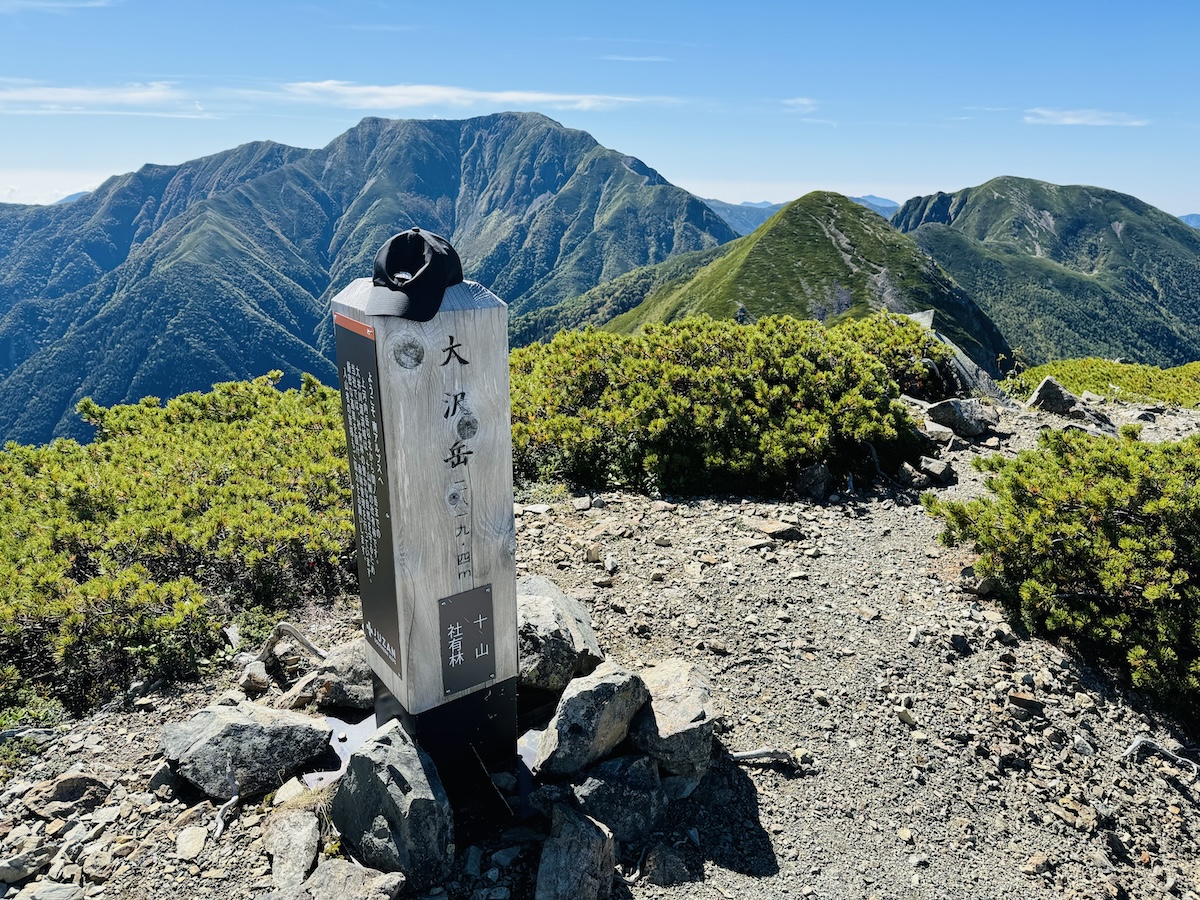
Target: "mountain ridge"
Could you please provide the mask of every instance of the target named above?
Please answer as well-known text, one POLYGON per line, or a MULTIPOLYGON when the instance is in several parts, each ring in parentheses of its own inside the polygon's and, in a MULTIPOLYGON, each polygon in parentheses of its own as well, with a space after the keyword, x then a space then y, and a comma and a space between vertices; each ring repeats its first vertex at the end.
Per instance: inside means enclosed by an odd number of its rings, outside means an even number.
POLYGON ((263 140, 176 166, 149 165, 105 181, 97 190, 67 205, 0 207, 0 436, 32 442, 56 435, 86 436, 87 429, 73 414, 74 403, 87 394, 103 405, 134 401, 144 394, 167 396, 280 368, 293 384, 304 370, 336 384, 328 299, 355 277, 370 276, 375 251, 389 236, 414 224, 445 235, 456 245, 468 276, 494 289, 517 313, 573 296, 640 265, 732 240, 735 233, 713 211, 636 158, 601 146, 590 136, 535 113, 502 113, 465 120, 391 120, 368 117, 321 149, 305 150, 263 140))
POLYGON ((634 271, 545 311, 542 319, 518 317, 516 328, 524 340, 549 338, 556 320, 576 326, 587 324, 625 333, 650 322, 667 322, 699 312, 717 318, 754 318, 782 314, 827 321, 862 316, 881 308, 907 313, 934 309, 939 315, 936 325, 986 370, 996 372, 997 359, 1010 351, 1000 332, 944 272, 883 218, 847 197, 831 192, 813 192, 786 205, 751 234, 710 251, 688 254, 634 271))
POLYGON ((911 235, 974 299, 1030 364, 1071 357, 1122 356, 1166 367, 1200 359, 1200 323, 1193 298, 1200 293, 1200 234, 1176 218, 1132 196, 1092 186, 1062 185, 1003 175, 973 188, 909 199, 891 220, 898 230, 911 235))

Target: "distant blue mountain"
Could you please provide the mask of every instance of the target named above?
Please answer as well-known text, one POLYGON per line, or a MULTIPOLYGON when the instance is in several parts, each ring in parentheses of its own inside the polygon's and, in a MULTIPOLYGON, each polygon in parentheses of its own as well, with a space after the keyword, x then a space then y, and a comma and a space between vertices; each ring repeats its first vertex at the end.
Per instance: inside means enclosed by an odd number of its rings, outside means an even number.
POLYGON ((66 196, 56 201, 53 205, 59 205, 71 203, 88 195, 91 192, 85 191, 76 192, 66 196))
POLYGON ((1200 214, 1189 214, 1178 217, 1184 222, 1190 226, 1196 228, 1200 228, 1200 214))
POLYGON ((884 218, 889 220, 899 209, 901 205, 894 201, 872 195, 866 195, 861 197, 850 197, 849 199, 856 203, 872 210, 884 218))
POLYGON ((766 201, 735 204, 713 199, 704 199, 703 202, 741 236, 747 235, 755 230, 782 208, 786 204, 773 204, 766 201))

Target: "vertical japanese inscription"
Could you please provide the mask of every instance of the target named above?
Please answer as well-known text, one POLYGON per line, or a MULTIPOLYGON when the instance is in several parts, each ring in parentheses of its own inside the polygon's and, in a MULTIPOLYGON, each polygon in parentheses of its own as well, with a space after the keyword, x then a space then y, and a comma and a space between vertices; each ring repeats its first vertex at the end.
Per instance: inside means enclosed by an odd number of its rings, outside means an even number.
POLYGON ((339 316, 335 318, 335 339, 342 393, 343 420, 347 441, 358 552, 359 581, 365 635, 398 677, 402 677, 397 603, 389 489, 374 329, 339 316))
POLYGON ((441 649, 443 692, 448 696, 496 678, 494 610, 491 585, 489 584, 439 600, 439 620, 442 645, 441 649))
POLYGON ((452 426, 451 442, 443 459, 453 478, 452 487, 447 502, 453 517, 455 574, 459 584, 469 583, 473 576, 470 503, 468 492, 469 480, 467 474, 474 451, 468 442, 478 433, 478 420, 472 411, 468 392, 462 385, 463 367, 469 365, 462 342, 449 335, 445 346, 440 351, 446 355, 438 367, 447 367, 453 361, 454 376, 448 387, 452 385, 452 389, 444 391, 443 409, 440 417, 452 426))

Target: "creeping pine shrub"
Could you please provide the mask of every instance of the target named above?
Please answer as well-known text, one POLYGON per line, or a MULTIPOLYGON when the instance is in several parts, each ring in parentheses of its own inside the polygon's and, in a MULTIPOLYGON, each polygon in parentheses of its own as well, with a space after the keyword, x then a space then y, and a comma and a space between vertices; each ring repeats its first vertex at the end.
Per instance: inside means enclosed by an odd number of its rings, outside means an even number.
POLYGON ((74 710, 83 709, 126 685, 135 675, 194 676, 215 644, 217 622, 244 608, 285 606, 306 600, 335 597, 352 584, 353 537, 348 470, 338 393, 307 377, 300 390, 278 391, 278 372, 253 381, 216 385, 211 392, 186 394, 161 405, 155 398, 106 409, 85 399, 78 410, 98 431, 88 446, 62 439, 38 448, 9 444, 0 455, 0 519, 6 539, 0 543, 0 704, 13 700, 12 683, 36 685, 74 710))
POLYGON ((816 322, 774 316, 748 326, 696 316, 627 336, 594 331, 560 332, 551 342, 518 349, 511 356, 514 468, 518 479, 678 492, 787 486, 807 466, 825 459, 837 470, 871 472, 868 443, 885 462, 905 454, 914 431, 885 365, 842 329, 827 330, 816 322))
POLYGON ((1126 426, 1119 438, 1095 437, 1078 431, 1043 432, 1036 448, 1007 461, 996 457, 978 461, 991 496, 964 503, 925 497, 926 507, 946 520, 945 541, 971 541, 981 554, 980 569, 1002 582, 1010 606, 1032 631, 1069 641, 1127 670, 1134 685, 1171 701, 1180 701, 1194 715, 1200 700, 1200 441, 1194 438, 1177 443, 1149 444, 1137 440, 1137 429, 1126 426))
POLYGON ((910 318, 884 311, 864 318, 849 320, 835 327, 835 332, 859 344, 865 352, 879 360, 884 366, 890 379, 896 382, 903 393, 925 399, 943 399, 947 386, 944 374, 955 352, 910 318))

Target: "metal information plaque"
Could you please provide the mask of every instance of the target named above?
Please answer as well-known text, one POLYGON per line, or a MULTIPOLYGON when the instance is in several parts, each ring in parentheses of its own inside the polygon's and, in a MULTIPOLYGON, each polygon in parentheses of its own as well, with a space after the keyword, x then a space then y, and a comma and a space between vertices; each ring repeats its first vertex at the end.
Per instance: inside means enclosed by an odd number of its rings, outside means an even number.
POLYGON ((398 614, 395 591, 395 572, 391 515, 375 335, 375 329, 342 316, 335 316, 335 337, 341 387, 344 425, 347 438, 355 525, 358 542, 358 566, 364 630, 367 638, 398 678, 402 678, 398 614))
POLYGON ((496 678, 495 633, 492 586, 489 584, 439 600, 439 612, 443 690, 446 695, 458 692, 496 678))

